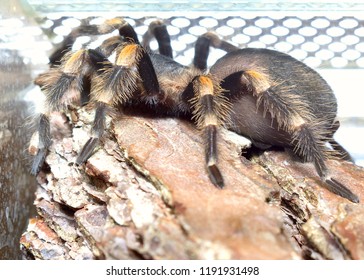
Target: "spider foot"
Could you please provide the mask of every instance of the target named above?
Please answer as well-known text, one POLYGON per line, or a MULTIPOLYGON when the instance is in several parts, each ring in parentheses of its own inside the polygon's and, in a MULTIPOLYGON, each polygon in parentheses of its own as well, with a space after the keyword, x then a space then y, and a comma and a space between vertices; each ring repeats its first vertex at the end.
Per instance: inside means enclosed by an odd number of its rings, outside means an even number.
POLYGON ((342 184, 336 180, 332 178, 329 178, 325 180, 325 182, 327 185, 328 190, 342 197, 347 199, 352 202, 357 203, 359 203, 359 199, 357 195, 355 194, 350 190, 342 184))
POLYGON ((36 175, 38 174, 40 170, 44 163, 47 153, 47 149, 38 149, 37 153, 34 158, 33 161, 30 173, 35 176, 36 175))
POLYGON ((218 188, 222 189, 224 186, 224 181, 220 171, 218 167, 214 164, 207 167, 208 172, 209 176, 210 179, 213 184, 218 188))
POLYGON ((88 159, 92 154, 95 148, 98 144, 99 142, 99 138, 91 137, 86 143, 83 147, 81 151, 76 160, 76 165, 80 165, 86 162, 88 159))

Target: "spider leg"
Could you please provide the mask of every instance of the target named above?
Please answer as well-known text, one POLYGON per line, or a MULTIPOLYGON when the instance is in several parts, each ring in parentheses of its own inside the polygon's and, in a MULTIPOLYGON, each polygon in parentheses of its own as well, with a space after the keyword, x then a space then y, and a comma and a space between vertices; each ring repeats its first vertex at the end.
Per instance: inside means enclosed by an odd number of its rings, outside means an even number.
POLYGON ((38 149, 33 161, 31 169, 31 174, 35 175, 39 172, 41 167, 42 167, 45 160, 46 154, 47 156, 48 149, 51 144, 50 127, 49 119, 48 118, 45 114, 41 114, 39 119, 38 130, 38 149))
POLYGON ((325 146, 327 139, 328 131, 322 128, 319 120, 315 120, 311 115, 308 106, 300 99, 288 92, 281 91, 278 95, 275 88, 280 85, 269 79, 263 72, 254 70, 246 70, 244 71, 236 72, 225 78, 221 85, 224 89, 228 90, 226 94, 230 99, 238 98, 241 94, 249 94, 256 97, 256 108, 262 112, 264 118, 268 117, 276 122, 277 128, 286 131, 291 138, 289 145, 293 147, 293 151, 300 156, 313 163, 318 174, 329 190, 353 202, 358 202, 358 197, 342 184, 328 175, 328 170, 324 160, 327 158, 327 150, 325 146), (304 119, 302 115, 306 116, 304 119))
MULTIPOLYGON (((109 32, 114 29, 118 29, 120 36, 110 38, 103 43, 100 47, 95 50, 96 53, 100 53, 105 57, 109 56, 112 52, 116 51, 116 56, 115 67, 108 67, 110 66, 105 60, 104 62, 94 59, 93 65, 102 63, 106 65, 105 69, 110 71, 101 71, 105 73, 102 78, 106 78, 105 75, 109 75, 113 80, 118 78, 126 84, 124 87, 128 90, 119 92, 120 87, 116 87, 114 93, 117 96, 121 96, 121 98, 114 99, 114 101, 124 101, 130 97, 129 94, 135 91, 135 86, 140 78, 144 91, 142 92, 146 95, 145 99, 150 103, 154 103, 156 99, 161 99, 163 94, 161 93, 158 80, 152 62, 148 53, 141 45, 139 41, 136 33, 132 26, 124 20, 120 18, 115 18, 107 21, 99 28, 99 33, 104 33, 109 32), (135 73, 134 68, 136 68, 138 73, 135 73)), ((162 34, 162 36, 168 36, 165 26, 159 27, 154 28, 161 31, 155 31, 155 34, 162 34)), ((110 87, 110 83, 116 85, 108 79, 105 79, 110 87)), ((100 89, 100 85, 95 87, 100 89)), ((102 82, 99 84, 102 86, 102 82)))
POLYGON ((94 50, 102 54, 106 57, 109 57, 115 50, 118 46, 125 42, 125 41, 122 37, 117 35, 107 39, 104 41, 103 41, 101 45, 94 50))
POLYGON ((49 111, 60 111, 68 104, 81 101, 89 98, 90 80, 89 78, 93 72, 97 71, 102 68, 104 63, 106 63, 107 58, 97 51, 82 49, 78 51, 69 53, 63 58, 62 64, 59 67, 53 68, 44 74, 40 75, 37 79, 37 84, 40 86, 46 97, 47 104, 49 107, 49 111))
MULTIPOLYGON (((105 129, 105 117, 107 113, 107 108, 123 104, 131 99, 136 92, 138 92, 140 83, 144 86, 142 91, 145 95, 146 102, 153 102, 153 99, 160 96, 159 84, 151 61, 149 55, 139 43, 137 36, 134 30, 129 24, 125 23, 119 29, 120 35, 125 38, 125 42, 118 46, 118 39, 112 39, 104 44, 99 49, 106 54, 115 50, 116 54, 115 63, 113 64, 107 61, 103 61, 99 69, 94 73, 91 91, 91 100, 96 106, 96 110, 92 130, 92 136, 86 143, 82 149, 76 161, 77 164, 82 164, 90 157, 101 138, 105 129)), ((90 57, 94 64, 100 65, 98 57, 98 51, 89 50, 93 55, 90 57)))
POLYGON ((346 198, 352 202, 357 203, 361 202, 360 201, 357 195, 352 192, 351 190, 346 187, 341 183, 335 179, 333 178, 328 178, 330 179, 326 179, 325 181, 328 187, 327 188, 332 192, 342 197, 346 198))
POLYGON ((263 117, 266 117, 268 113, 271 118, 275 120, 280 128, 288 129, 289 130, 298 122, 302 122, 301 117, 302 114, 310 116, 309 106, 295 95, 281 90, 279 94, 276 93, 279 84, 269 79, 269 76, 262 71, 256 70, 243 70, 234 73, 224 78, 220 86, 226 90, 225 95, 230 99, 235 99, 244 94, 248 94, 254 96, 256 99, 256 105, 257 109, 262 108, 263 117))
POLYGON ((221 49, 227 52, 238 50, 239 48, 231 44, 230 43, 220 39, 215 33, 211 32, 207 32, 199 37, 196 42, 195 47, 195 53, 193 61, 193 65, 197 68, 203 71, 207 70, 207 61, 209 53, 209 50, 210 46, 221 49))
POLYGON ((153 21, 149 26, 148 30, 143 36, 142 44, 145 49, 149 49, 149 45, 153 37, 157 40, 159 48, 159 52, 160 54, 168 57, 173 58, 173 54, 171 46, 171 42, 170 37, 168 33, 166 25, 162 22, 162 21, 158 20, 157 21, 153 21))
POLYGON ((330 139, 328 140, 331 146, 335 151, 339 153, 339 157, 344 160, 351 162, 355 162, 354 160, 348 151, 333 138, 333 134, 337 131, 340 126, 340 123, 337 119, 332 126, 332 132, 330 136, 328 138, 330 139))
MULTIPOLYGON (((141 49, 141 56, 137 65, 138 70, 148 102, 151 103, 155 103, 155 99, 162 99, 163 94, 161 93, 157 76, 150 58, 149 54, 143 49, 141 49)), ((141 45, 140 48, 142 48, 141 45)))
POLYGON ((313 161, 316 170, 322 181, 326 183, 327 189, 334 193, 343 197, 355 203, 359 203, 359 198, 349 189, 341 183, 328 175, 328 170, 326 165, 324 161, 326 159, 324 142, 323 141, 318 130, 315 127, 314 123, 305 123, 297 127, 293 133, 293 138, 292 142, 295 146, 294 151, 298 154, 304 157, 309 161, 313 161))
POLYGON ((76 164, 80 165, 87 161, 87 160, 92 154, 95 148, 99 143, 101 138, 103 135, 105 128, 105 120, 107 108, 107 104, 106 104, 102 102, 96 102, 96 108, 94 120, 92 127, 92 135, 83 147, 76 160, 76 164))
MULTIPOLYGON (((101 54, 93 50, 85 50, 83 49, 76 52, 67 54, 64 58, 61 65, 51 70, 38 78, 39 84, 46 97, 47 107, 48 105, 47 112, 60 111, 65 108, 68 104, 78 101, 82 104, 88 101, 90 92, 90 75, 94 72, 100 71, 103 64, 107 59, 101 54)), ((38 151, 33 161, 31 172, 33 174, 37 174, 43 164, 49 147, 51 143, 49 119, 46 114, 41 114, 38 126, 39 143, 38 144, 38 151)))
POLYGON ((111 106, 126 103, 138 89, 142 89, 142 98, 145 98, 147 102, 153 103, 155 98, 160 98, 161 96, 158 80, 149 56, 145 50, 138 44, 132 43, 125 43, 115 48, 116 56, 115 63, 105 62, 102 69, 99 72, 94 78, 92 88, 92 100, 96 102, 103 102, 111 106))
MULTIPOLYGON (((138 74, 145 90, 146 95, 150 97, 151 101, 154 98, 160 98, 161 94, 157 77, 152 63, 148 53, 140 44, 136 33, 132 26, 122 18, 113 18, 115 19, 106 20, 101 26, 90 26, 84 27, 83 33, 94 34, 105 34, 115 30, 119 30, 119 36, 112 37, 104 41, 102 45, 95 50, 82 50, 85 54, 86 59, 83 63, 79 63, 74 72, 82 74, 81 68, 87 69, 87 66, 91 66, 91 72, 95 70, 100 71, 101 67, 110 68, 106 57, 110 56, 112 52, 116 51, 117 55, 115 65, 132 72, 132 68, 137 68, 138 74)), ((69 64, 74 65, 69 61, 79 61, 81 60, 72 59, 73 55, 70 59, 65 59, 69 64)), ((135 74, 128 76, 136 76, 135 74)), ((116 95, 120 95, 119 93, 115 93, 116 95)))
POLYGON ((96 76, 92 90, 95 101, 100 101, 113 106, 117 103, 123 103, 129 99, 133 93, 137 90, 138 84, 142 84, 142 96, 148 103, 153 103, 162 98, 162 94, 160 90, 158 79, 148 52, 140 45, 137 35, 132 27, 126 21, 119 25, 119 35, 124 38, 124 41, 120 41, 116 38, 110 39, 100 46, 101 53, 109 54, 114 51, 116 52, 115 64, 108 63, 104 63, 105 69, 103 69, 101 74, 96 76), (123 42, 120 44, 117 42, 123 42))
POLYGON ((344 160, 355 163, 355 161, 348 151, 340 144, 334 139, 333 138, 329 140, 329 142, 332 147, 335 151, 339 153, 339 157, 344 160))
MULTIPOLYGON (((91 85, 91 102, 95 104, 95 115, 92 127, 92 135, 82 148, 76 160, 76 164, 80 165, 87 161, 87 160, 92 154, 95 148, 99 143, 103 135, 105 128, 105 119, 108 107, 117 102, 118 95, 112 96, 113 92, 107 91, 105 92, 100 84, 99 79, 103 79, 106 73, 112 69, 112 65, 107 59, 100 51, 105 49, 98 48, 97 50, 88 50, 89 59, 94 70, 93 74, 92 72, 93 81, 91 85)), ((111 79, 115 81, 116 77, 112 76, 111 79)), ((111 84, 110 87, 114 87, 111 84)))
POLYGON ((123 20, 119 18, 118 19, 108 20, 104 23, 100 25, 91 25, 87 22, 82 24, 78 27, 72 30, 64 39, 57 49, 50 55, 49 59, 51 67, 57 66, 61 64, 64 56, 73 49, 72 47, 78 37, 83 36, 95 36, 104 34, 109 33, 120 26, 123 20))
POLYGON ((218 159, 217 158, 218 153, 217 150, 217 135, 218 127, 225 124, 227 122, 231 106, 227 99, 222 96, 222 90, 218 83, 213 80, 211 76, 203 75, 194 78, 190 85, 186 89, 182 96, 183 99, 187 100, 191 105, 193 118, 196 122, 199 129, 203 130, 205 141, 205 158, 206 166, 211 182, 216 186, 223 189, 224 181, 217 164, 218 159))
POLYGON ((128 68, 137 67, 140 78, 143 85, 144 91, 146 95, 146 100, 151 103, 154 103, 156 98, 158 99, 162 98, 162 94, 160 90, 159 84, 155 70, 149 55, 147 51, 143 48, 139 41, 136 33, 132 26, 125 22, 123 26, 119 28, 120 35, 127 39, 128 43, 121 47, 120 51, 117 55, 116 61, 116 65, 128 68))

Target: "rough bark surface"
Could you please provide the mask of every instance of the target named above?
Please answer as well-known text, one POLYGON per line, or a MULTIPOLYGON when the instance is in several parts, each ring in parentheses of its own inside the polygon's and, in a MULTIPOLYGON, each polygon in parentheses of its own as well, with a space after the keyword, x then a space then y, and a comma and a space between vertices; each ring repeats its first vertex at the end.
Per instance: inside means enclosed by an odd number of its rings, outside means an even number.
MULTIPOLYGON (((247 144, 241 136, 223 131, 219 141, 219 165, 226 181, 226 187, 221 191, 211 184, 205 171, 203 138, 192 124, 178 119, 124 116, 109 123, 110 129, 97 150, 84 166, 78 167, 73 164, 79 151, 88 138, 93 112, 82 109, 71 113, 72 125, 58 115, 52 119, 54 141, 46 161, 48 167, 37 176, 38 186, 35 203, 39 216, 31 220, 27 230, 20 239, 25 258, 42 259, 364 259, 364 204, 354 204, 329 192, 322 186, 312 164, 301 162, 285 151, 270 151, 248 158, 241 156, 241 149, 247 144)), ((334 177, 342 181, 364 201, 364 169, 347 162, 332 160, 327 162, 334 177)), ((34 153, 35 146, 31 144, 29 152, 34 153)))

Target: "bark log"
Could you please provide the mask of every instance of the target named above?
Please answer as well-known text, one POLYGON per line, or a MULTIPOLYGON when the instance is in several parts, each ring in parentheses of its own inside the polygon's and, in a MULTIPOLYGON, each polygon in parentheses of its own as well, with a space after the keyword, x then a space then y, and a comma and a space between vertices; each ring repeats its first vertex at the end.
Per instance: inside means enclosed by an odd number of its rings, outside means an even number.
MULTIPOLYGON (((71 113, 72 126, 68 125, 67 120, 52 119, 52 127, 63 127, 63 138, 53 132, 54 140, 46 160, 48 167, 37 176, 38 186, 35 203, 39 216, 31 220, 21 239, 21 244, 25 257, 40 259, 364 259, 364 211, 363 204, 354 204, 327 191, 322 184, 310 163, 302 163, 285 151, 268 151, 248 158, 241 155, 241 149, 248 144, 243 138, 233 133, 222 131, 219 143, 219 164, 227 186, 221 191, 212 185, 205 171, 203 139, 192 123, 170 118, 151 118, 140 116, 123 116, 110 122, 110 128, 98 149, 84 166, 78 167, 73 164, 78 152, 88 138, 93 110, 80 109, 71 113), (64 132, 69 128, 72 133, 64 132)), ((364 196, 364 169, 351 163, 329 159, 328 164, 333 176, 343 182, 363 200, 364 196)), ((29 150, 34 151, 35 146, 31 145, 29 150)))

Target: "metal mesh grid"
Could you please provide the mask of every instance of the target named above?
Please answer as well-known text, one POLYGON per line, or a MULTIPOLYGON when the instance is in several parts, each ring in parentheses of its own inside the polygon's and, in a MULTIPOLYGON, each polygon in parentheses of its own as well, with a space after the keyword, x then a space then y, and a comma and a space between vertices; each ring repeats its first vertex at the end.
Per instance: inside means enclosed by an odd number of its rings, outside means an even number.
POLYGON ((165 11, 169 13, 172 11, 186 12, 197 11, 199 12, 204 11, 213 12, 220 11, 225 12, 248 11, 306 11, 312 12, 316 11, 325 12, 329 11, 350 12, 364 11, 364 3, 357 1, 350 1, 342 0, 338 1, 328 0, 306 0, 308 1, 296 0, 285 1, 277 0, 232 0, 228 1, 210 0, 179 0, 175 1, 165 0, 136 0, 132 1, 128 0, 26 0, 36 11, 45 14, 56 12, 60 13, 79 12, 108 12, 112 11, 119 12, 137 12, 144 11, 158 12, 165 11))
MULTIPOLYGON (((214 17, 202 16, 197 17, 185 16, 176 16, 165 19, 172 41, 172 46, 176 60, 184 64, 189 63, 194 55, 194 44, 198 36, 208 31, 213 31, 226 40, 240 47, 254 47, 275 49, 289 54, 315 68, 359 68, 364 67, 364 20, 359 17, 351 16, 334 17, 318 16, 307 17, 287 16, 270 17, 262 16, 239 17, 235 16, 214 17)), ((44 28, 54 33, 55 37, 54 42, 58 42, 85 19, 73 17, 52 18, 42 19, 44 28)), ((156 17, 124 17, 127 21, 133 25, 138 35, 142 36, 147 29, 148 24, 156 17)), ((210 65, 224 53, 214 49, 208 61, 210 65)), ((103 22, 101 17, 86 19, 91 22, 103 22)), ((156 44, 152 44, 152 49, 156 49, 156 44)))

